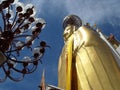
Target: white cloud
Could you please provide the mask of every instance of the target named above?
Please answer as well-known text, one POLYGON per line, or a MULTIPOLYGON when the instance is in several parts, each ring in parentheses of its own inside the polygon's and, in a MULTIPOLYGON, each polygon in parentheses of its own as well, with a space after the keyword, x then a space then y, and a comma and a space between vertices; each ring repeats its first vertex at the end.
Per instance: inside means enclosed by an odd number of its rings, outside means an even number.
POLYGON ((30 2, 34 4, 37 9, 37 14, 41 13, 41 12, 45 14, 51 13, 56 14, 63 14, 65 12, 69 14, 75 14, 79 16, 82 20, 86 22, 90 22, 91 24, 98 23, 103 23, 108 22, 112 25, 120 25, 120 22, 117 20, 120 19, 120 12, 119 7, 120 5, 119 0, 99 0, 101 1, 95 0, 29 0, 29 1, 27 0, 27 2, 30 2), (45 12, 41 9, 46 8, 47 8, 48 12, 45 12))
POLYGON ((115 17, 115 19, 118 18, 120 19, 120 12, 119 7, 120 5, 119 0, 99 0, 101 1, 95 0, 66 0, 66 7, 69 13, 72 14, 70 13, 76 14, 81 17, 81 19, 85 21, 85 22, 89 22, 94 24, 95 23, 104 23, 107 19, 111 24, 119 24, 120 22, 118 23, 114 19, 115 17))

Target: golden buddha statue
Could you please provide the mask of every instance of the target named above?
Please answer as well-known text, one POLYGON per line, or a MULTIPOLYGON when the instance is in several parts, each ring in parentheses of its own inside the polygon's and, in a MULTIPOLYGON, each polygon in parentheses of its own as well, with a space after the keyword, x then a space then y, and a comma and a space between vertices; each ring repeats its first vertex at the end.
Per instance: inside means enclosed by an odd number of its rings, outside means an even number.
POLYGON ((59 59, 58 72, 58 85, 59 87, 64 89, 65 90, 120 90, 120 73, 119 68, 113 55, 109 47, 100 37, 100 36, 97 31, 93 30, 90 26, 86 25, 82 25, 81 20, 78 16, 74 15, 70 15, 65 18, 63 23, 64 31, 63 35, 65 43, 61 54, 59 59))

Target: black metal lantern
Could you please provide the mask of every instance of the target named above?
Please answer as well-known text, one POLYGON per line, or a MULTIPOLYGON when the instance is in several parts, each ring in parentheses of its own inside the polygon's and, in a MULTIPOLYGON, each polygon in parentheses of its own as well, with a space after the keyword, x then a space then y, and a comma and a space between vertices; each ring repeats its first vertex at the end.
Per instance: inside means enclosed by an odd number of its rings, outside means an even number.
POLYGON ((46 23, 45 22, 42 18, 37 18, 35 17, 35 13, 36 13, 33 5, 31 4, 27 4, 25 7, 22 2, 17 2, 14 0, 2 0, 0 4, 0 9, 1 19, 3 23, 3 24, 0 28, 0 70, 0 82, 1 82, 5 81, 7 77, 14 81, 21 81, 27 73, 28 74, 29 74, 35 71, 38 65, 39 61, 41 62, 41 58, 42 58, 45 52, 45 49, 47 46, 45 41, 41 41, 37 47, 36 45, 35 47, 34 42, 36 39, 39 40, 39 34, 40 34, 42 29, 44 28, 46 23))

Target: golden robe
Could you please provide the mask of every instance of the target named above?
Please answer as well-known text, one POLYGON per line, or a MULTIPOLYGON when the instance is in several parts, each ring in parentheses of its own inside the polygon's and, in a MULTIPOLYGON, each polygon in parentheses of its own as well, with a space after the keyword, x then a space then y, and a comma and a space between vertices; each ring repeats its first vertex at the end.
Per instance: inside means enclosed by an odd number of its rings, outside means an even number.
MULTIPOLYGON (((120 73, 119 68, 111 51, 107 44, 102 40, 97 32, 91 29, 84 26, 81 26, 78 30, 74 31, 66 38, 65 39, 65 45, 63 48, 61 55, 59 59, 58 72, 58 86, 66 90, 120 90, 120 73)), ((66 32, 66 29, 70 29, 72 30, 71 26, 67 26, 65 29, 66 32)))

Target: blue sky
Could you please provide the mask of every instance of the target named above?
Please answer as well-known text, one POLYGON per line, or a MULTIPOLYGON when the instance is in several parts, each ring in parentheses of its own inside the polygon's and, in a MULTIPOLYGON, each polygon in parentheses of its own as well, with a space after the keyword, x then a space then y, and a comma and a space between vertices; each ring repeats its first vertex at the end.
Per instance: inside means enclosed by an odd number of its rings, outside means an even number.
POLYGON ((46 27, 44 29, 40 35, 40 40, 44 40, 48 43, 47 44, 51 46, 51 48, 46 50, 46 52, 44 58, 41 60, 43 60, 43 64, 39 64, 39 66, 37 70, 33 74, 27 75, 26 76, 23 81, 17 83, 12 81, 8 79, 3 83, 0 83, 0 90, 38 90, 38 86, 40 82, 43 68, 45 69, 45 75, 46 81, 48 84, 52 84, 57 86, 57 72, 59 55, 60 55, 62 48, 64 44, 63 38, 62 36, 63 32, 62 23, 64 17, 71 14, 75 14, 79 16, 83 21, 84 23, 89 22, 92 26, 95 22, 100 29, 101 29, 104 34, 108 35, 111 33, 112 33, 120 40, 120 16, 120 12, 119 7, 120 5, 119 0, 99 0, 101 1, 95 0, 18 0, 21 2, 27 3, 31 3, 36 7, 37 13, 37 17, 39 17, 44 18, 47 23, 46 27))

